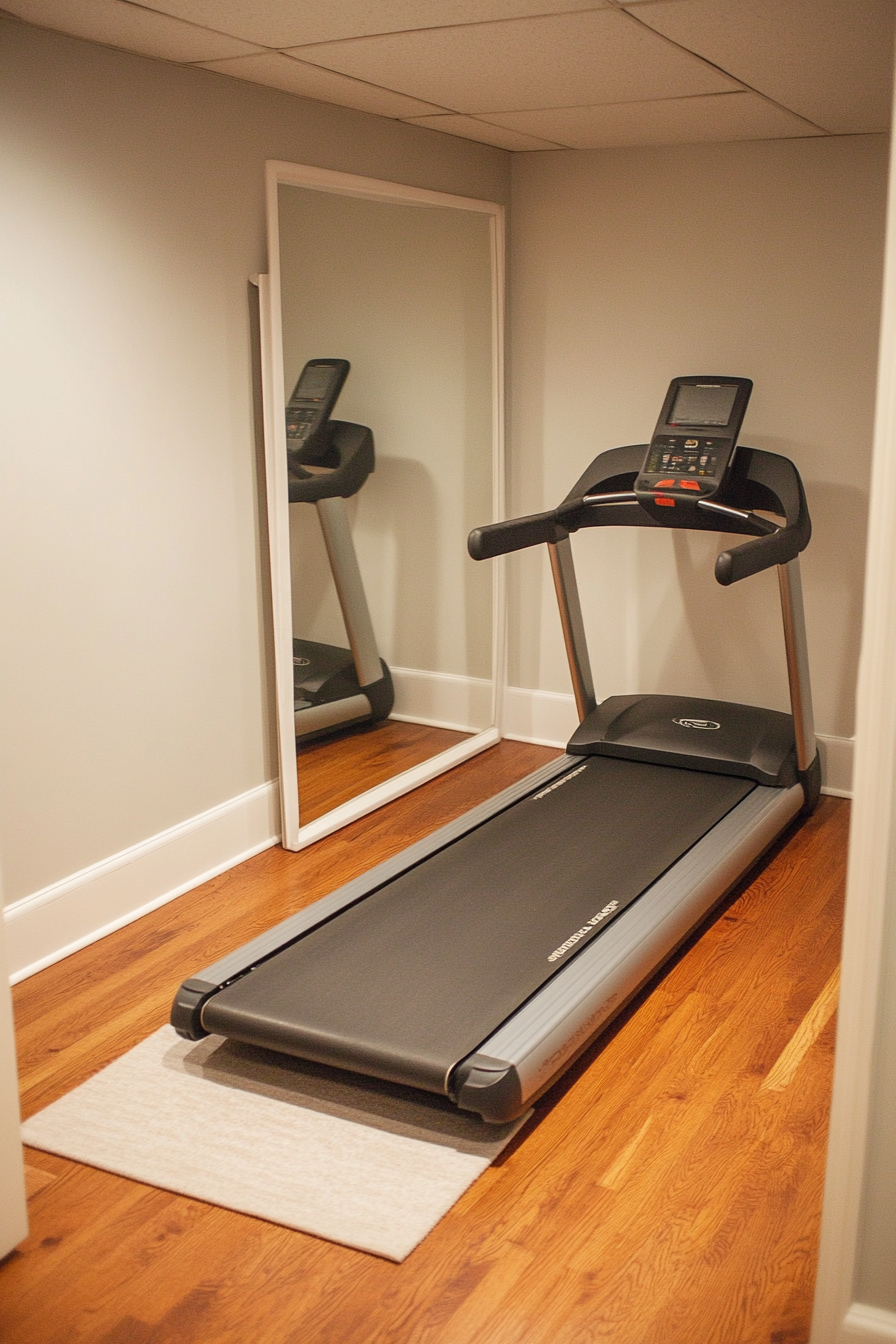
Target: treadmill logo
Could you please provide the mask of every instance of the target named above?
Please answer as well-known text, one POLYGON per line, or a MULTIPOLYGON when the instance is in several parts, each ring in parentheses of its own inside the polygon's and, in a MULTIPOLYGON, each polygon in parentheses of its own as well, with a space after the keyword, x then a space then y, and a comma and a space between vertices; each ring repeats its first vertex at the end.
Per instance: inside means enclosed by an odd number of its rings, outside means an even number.
POLYGON ((691 718, 677 718, 672 721, 681 727, 703 730, 719 730, 721 726, 718 722, 710 720, 691 718))
POLYGON ((301 667, 310 666, 310 660, 307 658, 299 656, 294 656, 293 661, 294 666, 301 667))
POLYGON ((548 956, 547 960, 552 963, 558 960, 618 908, 619 900, 612 900, 605 906, 581 928, 548 956))
POLYGON ((534 795, 534 801, 540 800, 565 784, 583 772, 587 767, 587 763, 559 779, 538 793, 534 795))

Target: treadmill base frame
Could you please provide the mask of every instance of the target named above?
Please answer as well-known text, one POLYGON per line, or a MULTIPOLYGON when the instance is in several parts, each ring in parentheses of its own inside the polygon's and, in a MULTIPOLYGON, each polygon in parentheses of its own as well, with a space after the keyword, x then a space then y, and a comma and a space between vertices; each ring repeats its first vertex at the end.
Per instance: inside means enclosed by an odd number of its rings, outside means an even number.
MULTIPOLYGON (((541 1095, 658 970, 801 812, 806 800, 801 784, 786 789, 758 785, 593 940, 587 943, 471 1053, 452 1066, 444 1080, 444 1092, 462 1109, 473 1111, 490 1123, 505 1123, 517 1116, 541 1095)), ((422 841, 293 916, 183 983, 175 1000, 171 1019, 179 1034, 195 1041, 208 1034, 203 1022, 203 1006, 221 990, 304 935, 533 792, 581 764, 581 758, 565 754, 422 841)))

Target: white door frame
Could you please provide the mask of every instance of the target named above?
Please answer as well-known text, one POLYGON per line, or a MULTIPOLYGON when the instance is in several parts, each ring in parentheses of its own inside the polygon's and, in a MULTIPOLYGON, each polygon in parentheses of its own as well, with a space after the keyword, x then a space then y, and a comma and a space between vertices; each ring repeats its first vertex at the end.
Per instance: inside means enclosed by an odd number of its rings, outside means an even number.
POLYGON ((811 1338, 811 1344, 845 1344, 896 1339, 896 1314, 854 1302, 862 1195, 871 1108, 885 916, 896 911, 896 682, 896 159, 894 143, 891 153, 882 317, 864 602, 864 615, 857 697, 854 787, 835 1066, 821 1238, 811 1338))

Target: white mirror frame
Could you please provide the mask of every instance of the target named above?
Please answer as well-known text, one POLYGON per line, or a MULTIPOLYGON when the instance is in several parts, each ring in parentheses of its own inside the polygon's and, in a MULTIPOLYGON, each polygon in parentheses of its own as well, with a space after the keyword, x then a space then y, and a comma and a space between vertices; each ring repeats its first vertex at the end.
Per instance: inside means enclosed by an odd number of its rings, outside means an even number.
POLYGON ((505 671, 505 567, 502 558, 494 562, 492 628, 492 726, 428 760, 363 793, 305 825, 301 825, 295 738, 293 674, 293 628, 283 362, 278 186, 284 184, 377 201, 475 211, 490 216, 492 292, 492 517, 482 523, 504 518, 504 310, 505 216, 500 204, 281 161, 266 162, 268 274, 252 278, 259 286, 263 414, 278 734, 282 847, 296 851, 404 794, 498 742, 502 736, 505 671))

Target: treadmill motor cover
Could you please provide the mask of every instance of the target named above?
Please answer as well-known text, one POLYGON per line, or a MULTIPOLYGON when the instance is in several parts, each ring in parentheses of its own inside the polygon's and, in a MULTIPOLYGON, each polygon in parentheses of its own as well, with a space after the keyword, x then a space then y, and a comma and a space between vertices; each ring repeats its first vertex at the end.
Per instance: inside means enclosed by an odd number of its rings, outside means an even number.
POLYGON ((599 704, 578 727, 567 747, 569 754, 617 756, 698 770, 742 776, 771 787, 789 787, 797 781, 794 729, 791 715, 767 709, 716 700, 653 694, 609 697, 599 704))
POLYGON ((201 1011, 204 1029, 267 1048, 442 1093, 449 1092, 451 1072, 532 995, 757 786, 751 780, 595 755, 329 920, 210 997, 201 1011))

